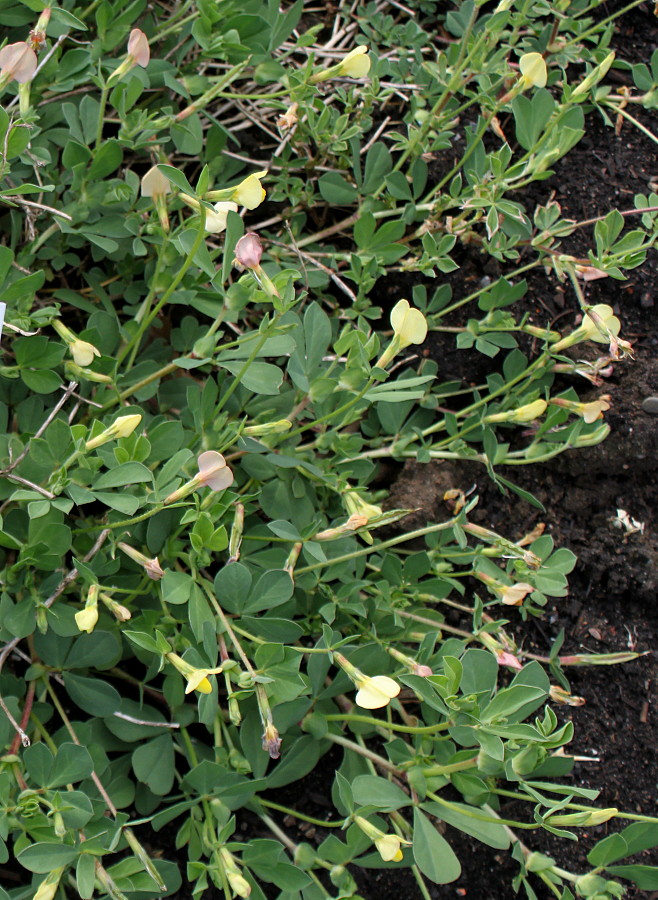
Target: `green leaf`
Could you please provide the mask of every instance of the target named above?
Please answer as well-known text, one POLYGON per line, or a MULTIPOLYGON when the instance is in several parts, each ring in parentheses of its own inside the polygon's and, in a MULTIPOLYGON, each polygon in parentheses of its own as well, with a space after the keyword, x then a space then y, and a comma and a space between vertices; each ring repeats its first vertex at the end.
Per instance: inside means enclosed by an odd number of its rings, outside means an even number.
POLYGON ((137 748, 132 755, 132 761, 133 769, 137 778, 148 786, 153 793, 162 796, 169 793, 173 785, 175 772, 174 767, 174 749, 171 735, 164 734, 137 748))
POLYGON ((658 867, 636 864, 625 865, 606 867, 606 872, 611 875, 620 877, 633 882, 636 886, 642 890, 654 890, 658 889, 658 867))
POLYGON ((358 195, 356 188, 352 185, 341 175, 337 172, 327 172, 322 175, 318 181, 318 186, 320 193, 324 200, 333 205, 340 206, 352 204, 356 199, 358 195))
POLYGON ((449 806, 434 802, 423 803, 422 808, 432 815, 487 845, 496 849, 507 849, 510 844, 510 838, 506 831, 504 825, 492 822, 481 821, 476 817, 483 815, 481 810, 467 804, 451 801, 449 806))
POLYGON ((60 843, 40 842, 31 845, 18 854, 17 858, 21 865, 29 871, 39 874, 46 874, 59 867, 67 865, 75 859, 79 852, 78 848, 60 843))
POLYGON ((482 711, 481 718, 482 724, 489 724, 496 720, 508 718, 527 704, 539 704, 546 698, 547 694, 543 688, 519 684, 500 690, 489 704, 482 711))
POLYGON ((76 866, 76 884, 78 892, 82 900, 91 900, 94 891, 95 879, 95 870, 96 862, 95 857, 88 853, 83 852, 79 857, 76 866))
POLYGON ((119 168, 123 160, 123 151, 121 145, 116 140, 108 140, 102 144, 96 153, 87 172, 87 176, 90 180, 101 179, 105 178, 119 168))
POLYGON ((110 488, 122 487, 127 485, 145 482, 151 482, 153 477, 151 472, 146 466, 139 462, 133 461, 121 464, 110 470, 102 474, 100 477, 91 487, 95 490, 104 490, 110 488))
POLYGON ((355 802, 363 806, 372 805, 385 812, 393 811, 412 804, 411 798, 395 784, 381 777, 368 775, 362 775, 355 778, 352 784, 352 789, 355 802))
POLYGON ((244 372, 244 361, 218 361, 218 364, 239 378, 240 383, 250 390, 257 394, 272 395, 278 395, 283 381, 283 371, 278 367, 269 363, 254 360, 244 372))
POLYGON ((194 584, 194 579, 188 574, 167 569, 161 582, 164 603, 178 605, 186 603, 190 597, 194 584))
POLYGON ((58 751, 48 781, 48 787, 60 787, 83 780, 91 775, 94 767, 92 758, 86 748, 77 744, 65 743, 58 747, 58 751))
POLYGON ((91 678, 80 676, 69 672, 64 674, 64 685, 69 696, 78 707, 92 716, 108 716, 119 710, 121 706, 121 697, 117 690, 106 682, 96 678, 91 678))
POLYGON ((166 164, 158 164, 158 168, 168 179, 171 183, 173 185, 185 193, 194 197, 195 195, 195 190, 189 183, 184 175, 178 169, 166 164))
POLYGON ((219 571, 214 581, 214 588, 215 594, 222 608, 233 613, 242 613, 252 584, 252 577, 250 572, 242 563, 231 563, 219 571))
POLYGON ((439 833, 436 828, 422 812, 416 808, 414 814, 413 856, 416 863, 424 875, 436 884, 445 884, 456 880, 461 875, 461 866, 458 859, 447 842, 439 833))
POLYGON ((289 573, 282 570, 271 570, 264 573, 253 588, 249 597, 243 608, 243 613, 252 613, 277 607, 288 601, 292 596, 294 589, 294 585, 289 573))

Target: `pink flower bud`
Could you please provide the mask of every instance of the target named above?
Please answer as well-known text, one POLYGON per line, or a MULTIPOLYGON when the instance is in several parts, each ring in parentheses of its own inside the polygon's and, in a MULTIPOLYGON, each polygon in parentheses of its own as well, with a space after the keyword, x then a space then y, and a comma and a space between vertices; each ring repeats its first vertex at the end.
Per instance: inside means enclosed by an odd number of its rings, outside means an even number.
POLYGON ((244 267, 250 269, 255 269, 259 267, 262 255, 263 249, 259 236, 253 232, 247 232, 237 243, 235 249, 235 258, 238 263, 244 267))
POLYGON ((26 42, 21 41, 6 46, 0 50, 0 73, 3 77, 4 83, 14 80, 21 84, 31 81, 37 66, 37 58, 35 53, 26 42))

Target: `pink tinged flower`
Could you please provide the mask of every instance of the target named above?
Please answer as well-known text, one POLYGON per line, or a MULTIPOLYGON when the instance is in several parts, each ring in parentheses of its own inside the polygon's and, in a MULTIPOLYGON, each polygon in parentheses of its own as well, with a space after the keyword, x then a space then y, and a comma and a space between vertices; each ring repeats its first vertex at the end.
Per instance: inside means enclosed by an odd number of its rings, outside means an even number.
POLYGON ((413 674, 423 677, 428 677, 434 675, 433 670, 429 666, 422 664, 414 663, 413 668, 413 674))
POLYGON ((222 491, 229 487, 233 482, 233 474, 222 455, 216 451, 210 450, 201 454, 198 458, 199 473, 196 477, 198 483, 209 487, 214 491, 222 491))
POLYGON ((517 670, 521 670, 523 666, 519 659, 513 654, 507 651, 501 650, 497 652, 496 657, 497 663, 502 666, 508 666, 517 670))
POLYGON ((127 50, 129 55, 136 65, 145 68, 150 60, 150 50, 148 40, 144 32, 137 28, 131 31, 129 38, 127 50))
POLYGON ((534 590, 533 586, 527 583, 522 582, 513 584, 509 586, 505 585, 500 592, 500 599, 503 604, 513 606, 521 606, 525 597, 534 590))
POLYGON ((259 268, 263 250, 262 244, 258 235, 253 232, 248 232, 238 241, 235 247, 235 260, 244 267, 250 269, 255 269, 259 268))
POLYGON ((0 50, 0 78, 5 84, 13 80, 19 83, 25 83, 30 81, 34 75, 37 65, 37 55, 26 42, 21 41, 13 44, 7 45, 0 50))
POLYGON ((280 757, 280 749, 282 740, 276 727, 271 722, 266 725, 262 738, 262 748, 269 753, 270 758, 275 760, 280 757))

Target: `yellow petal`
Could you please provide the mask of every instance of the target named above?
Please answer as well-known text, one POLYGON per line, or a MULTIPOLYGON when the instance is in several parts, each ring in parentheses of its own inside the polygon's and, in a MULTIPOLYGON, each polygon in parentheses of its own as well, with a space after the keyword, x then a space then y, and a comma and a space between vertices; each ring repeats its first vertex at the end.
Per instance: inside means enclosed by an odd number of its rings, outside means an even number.
POLYGON ((212 691, 212 686, 206 674, 206 670, 195 670, 188 678, 185 693, 188 694, 196 690, 197 691, 204 694, 210 694, 212 691))
POLYGON ((74 340, 70 346, 70 351, 76 364, 83 367, 89 366, 93 361, 94 357, 100 357, 101 353, 93 344, 80 340, 74 340))
POLYGON ((374 841, 375 845, 383 861, 400 861, 403 857, 400 840, 396 835, 390 834, 386 834, 374 841))
POLYGON ((365 709, 377 709, 388 705, 391 699, 397 696, 400 691, 400 686, 392 679, 386 676, 377 676, 364 679, 360 684, 355 699, 356 704, 365 709))
POLYGON ((395 333, 398 338, 401 349, 412 344, 422 344, 426 337, 428 328, 424 315, 418 310, 410 306, 407 300, 400 300, 394 307, 391 313, 390 321, 395 333))
POLYGON ((230 201, 220 201, 214 205, 214 211, 206 211, 205 230, 211 233, 219 233, 226 229, 228 211, 237 212, 238 208, 237 203, 230 201))
POLYGON ((536 52, 531 52, 523 55, 520 60, 519 66, 525 83, 540 88, 545 87, 547 82, 547 69, 545 61, 541 54, 536 52))
POLYGON ((368 47, 364 45, 360 45, 352 51, 343 59, 339 65, 340 69, 340 74, 355 78, 361 78, 367 75, 371 66, 371 61, 368 55, 368 47))
POLYGON ((246 178, 234 189, 233 198, 236 202, 250 210, 257 208, 265 199, 266 193, 260 182, 260 178, 265 177, 266 171, 253 173, 246 178))

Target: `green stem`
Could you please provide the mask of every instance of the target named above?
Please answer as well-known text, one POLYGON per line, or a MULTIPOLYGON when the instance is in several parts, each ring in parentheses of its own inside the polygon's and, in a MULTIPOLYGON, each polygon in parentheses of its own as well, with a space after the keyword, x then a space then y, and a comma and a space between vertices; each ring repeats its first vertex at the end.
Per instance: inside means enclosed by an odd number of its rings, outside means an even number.
POLYGON ((340 415, 352 407, 362 399, 370 388, 374 383, 374 378, 369 378, 365 386, 352 398, 336 409, 317 419, 303 425, 293 431, 284 433, 286 439, 296 436, 309 429, 324 423, 340 415))
POLYGON ((430 734, 445 730, 451 727, 451 723, 447 722, 433 725, 423 726, 407 726, 389 722, 373 717, 357 714, 330 714, 323 717, 326 721, 349 722, 356 722, 366 724, 370 724, 387 730, 412 734, 430 734))
POLYGON ((426 768, 422 770, 425 777, 429 777, 445 775, 477 767, 478 757, 473 758, 446 765, 437 765, 426 768))
POLYGON ((259 796, 258 803, 263 806, 294 817, 298 819, 321 827, 342 828, 344 824, 344 820, 336 821, 327 821, 315 818, 299 812, 299 811, 265 799, 259 796))
POLYGON ((365 747, 361 746, 357 743, 348 739, 341 735, 330 732, 327 732, 323 738, 354 752, 375 763, 384 769, 397 775, 403 775, 400 769, 394 765, 388 760, 365 747))
POLYGON ((95 148, 98 149, 102 140, 103 126, 109 88, 106 82, 104 83, 101 92, 99 104, 97 130, 95 140, 95 148))
POLYGON ((452 519, 446 522, 421 528, 404 534, 372 546, 365 547, 351 553, 309 565, 295 570, 295 574, 299 575, 325 567, 342 563, 371 553, 375 553, 409 540, 429 534, 446 530, 454 526, 457 521, 452 519))

